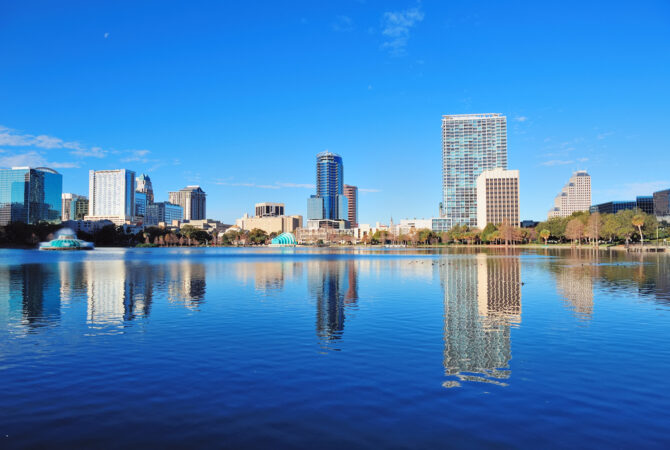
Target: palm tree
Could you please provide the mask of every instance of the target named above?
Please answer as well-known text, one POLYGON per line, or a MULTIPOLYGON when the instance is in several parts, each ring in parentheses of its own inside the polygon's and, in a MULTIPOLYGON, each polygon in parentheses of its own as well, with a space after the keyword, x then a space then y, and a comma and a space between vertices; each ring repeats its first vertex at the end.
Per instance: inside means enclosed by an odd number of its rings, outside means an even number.
POLYGON ((540 233, 540 237, 545 241, 545 245, 547 245, 548 241, 548 239, 550 236, 550 231, 546 229, 542 229, 540 233))
POLYGON ((637 228, 640 235, 641 243, 642 247, 644 244, 644 240, 643 235, 642 228, 644 225, 645 219, 644 215, 640 214, 635 214, 632 219, 632 224, 637 228))

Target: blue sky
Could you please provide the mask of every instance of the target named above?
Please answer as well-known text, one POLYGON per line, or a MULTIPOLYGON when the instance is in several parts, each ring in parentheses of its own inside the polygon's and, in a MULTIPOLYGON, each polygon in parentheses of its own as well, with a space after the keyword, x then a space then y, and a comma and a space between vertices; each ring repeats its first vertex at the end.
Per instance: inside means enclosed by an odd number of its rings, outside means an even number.
POLYGON ((670 186, 670 136, 667 107, 670 103, 670 5, 667 1, 611 2, 338 1, 286 2, 122 2, 3 2, 0 22, 0 165, 48 165, 64 173, 64 191, 87 194, 88 169, 126 168, 151 175, 158 200, 167 200, 167 191, 199 183, 208 194, 208 216, 230 223, 261 201, 285 201, 288 213, 304 214, 315 180, 315 154, 326 149, 343 155, 345 182, 360 186, 360 222, 436 215, 441 195, 441 114, 500 112, 508 117, 508 168, 521 170, 521 218, 544 219, 556 194, 575 169, 586 169, 592 174, 593 202, 629 198, 670 186))

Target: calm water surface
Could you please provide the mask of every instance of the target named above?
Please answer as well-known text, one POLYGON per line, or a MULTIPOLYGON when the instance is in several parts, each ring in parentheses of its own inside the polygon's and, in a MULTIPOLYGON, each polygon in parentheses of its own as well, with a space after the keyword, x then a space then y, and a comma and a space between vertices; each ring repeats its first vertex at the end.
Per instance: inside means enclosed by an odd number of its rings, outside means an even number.
POLYGON ((136 249, 70 253, 0 250, 0 448, 256 447, 355 448, 611 447, 615 448, 670 447, 670 255, 632 256, 584 251, 498 251, 464 253, 431 251, 350 251, 209 249, 205 250, 136 249))

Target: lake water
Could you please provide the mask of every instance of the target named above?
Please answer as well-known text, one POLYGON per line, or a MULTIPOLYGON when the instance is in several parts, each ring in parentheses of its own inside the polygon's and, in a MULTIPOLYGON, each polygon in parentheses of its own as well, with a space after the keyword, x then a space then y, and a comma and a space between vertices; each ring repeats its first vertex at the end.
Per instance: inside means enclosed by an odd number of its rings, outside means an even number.
POLYGON ((670 447, 670 254, 636 255, 578 250, 477 251, 387 250, 322 251, 306 249, 99 249, 92 252, 50 253, 14 250, 0 250, 0 448, 257 447, 341 448, 548 447, 670 447))

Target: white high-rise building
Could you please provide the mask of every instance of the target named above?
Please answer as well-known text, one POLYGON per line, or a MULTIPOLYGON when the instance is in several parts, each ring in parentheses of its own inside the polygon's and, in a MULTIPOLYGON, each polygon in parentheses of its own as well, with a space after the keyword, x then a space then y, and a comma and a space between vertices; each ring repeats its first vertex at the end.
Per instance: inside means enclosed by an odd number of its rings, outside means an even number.
POLYGON ((183 209, 183 220, 202 220, 206 219, 206 193, 198 186, 188 186, 178 191, 169 192, 169 202, 175 205, 180 205, 183 209))
POLYGON ((118 225, 133 222, 135 213, 135 172, 124 169, 113 170, 89 171, 89 213, 85 220, 109 220, 118 225))
POLYGON ((443 198, 440 216, 446 220, 448 227, 465 224, 474 228, 477 224, 477 204, 476 179, 483 171, 498 168, 507 169, 507 139, 506 116, 495 113, 480 114, 444 115, 442 121, 443 161, 443 198))
POLYGON ((554 207, 548 212, 548 218, 559 217, 567 217, 575 212, 584 211, 589 211, 591 204, 591 177, 585 170, 575 171, 561 191, 555 198, 554 203, 554 207))
POLYGON ((477 227, 482 230, 490 223, 496 225, 504 223, 514 226, 519 226, 520 221, 519 204, 519 170, 506 170, 498 168, 491 170, 487 170, 481 173, 477 179, 477 227))

